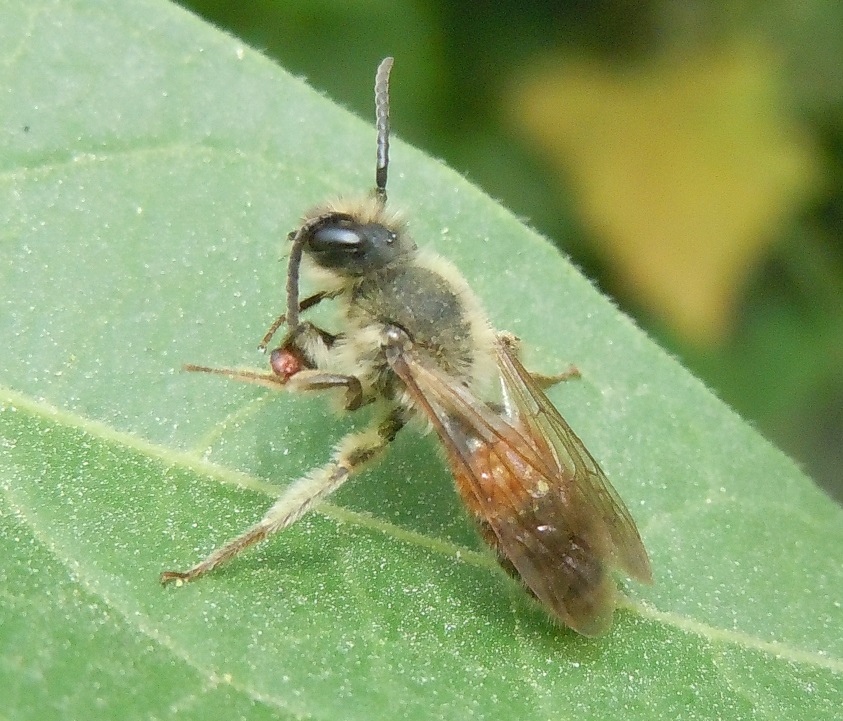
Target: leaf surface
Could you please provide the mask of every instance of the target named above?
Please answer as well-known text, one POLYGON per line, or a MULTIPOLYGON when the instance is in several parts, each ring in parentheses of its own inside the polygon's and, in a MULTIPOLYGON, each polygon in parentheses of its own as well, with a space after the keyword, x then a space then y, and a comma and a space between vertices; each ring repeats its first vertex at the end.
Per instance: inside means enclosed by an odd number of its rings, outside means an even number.
MULTIPOLYGON (((321 397, 294 397, 179 371, 183 362, 262 366, 254 346, 283 303, 284 237, 310 205, 340 193, 369 191, 374 169, 374 131, 265 59, 172 5, 153 1, 7 4, 0 33, 2 85, 6 99, 0 147, 1 338, 0 375, 0 682, 10 718, 517 718, 833 718, 843 704, 843 555, 843 514, 804 475, 641 333, 546 243, 458 175, 398 141, 394 142, 390 200, 406 208, 416 241, 449 256, 469 278, 496 324, 523 337, 530 366, 549 372, 576 362, 584 378, 552 390, 553 399, 605 469, 634 515, 653 559, 654 587, 627 586, 629 600, 608 636, 587 641, 557 627, 496 569, 464 515, 431 438, 405 431, 385 463, 359 477, 321 510, 207 579, 180 589, 159 587, 158 572, 190 564, 261 515, 278 489, 324 458, 343 432, 367 419, 334 417, 321 397)), ((392 118, 400 136, 400 106, 392 118)))

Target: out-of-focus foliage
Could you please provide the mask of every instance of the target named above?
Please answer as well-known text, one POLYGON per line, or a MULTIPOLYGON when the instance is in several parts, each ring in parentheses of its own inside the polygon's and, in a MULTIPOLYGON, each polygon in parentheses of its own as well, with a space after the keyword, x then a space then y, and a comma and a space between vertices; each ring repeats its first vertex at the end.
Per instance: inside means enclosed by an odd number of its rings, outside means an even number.
POLYGON ((462 3, 439 0, 370 0, 350 4, 313 0, 255 0, 249 4, 191 0, 183 4, 237 34, 365 116, 371 115, 371 88, 359 83, 385 54, 396 54, 395 132, 461 170, 559 244, 652 333, 678 354, 728 401, 798 459, 839 499, 843 494, 843 240, 843 6, 823 0, 727 3, 513 3, 462 3))
POLYGON ((735 308, 755 267, 769 252, 778 228, 805 207, 806 201, 818 193, 819 157, 807 136, 782 112, 777 94, 780 85, 769 53, 748 44, 660 58, 657 62, 619 69, 590 61, 547 59, 527 68, 512 94, 513 122, 525 129, 527 138, 546 150, 549 159, 571 182, 582 217, 593 233, 599 252, 617 275, 623 291, 692 342, 704 346, 721 342, 731 330, 735 308))

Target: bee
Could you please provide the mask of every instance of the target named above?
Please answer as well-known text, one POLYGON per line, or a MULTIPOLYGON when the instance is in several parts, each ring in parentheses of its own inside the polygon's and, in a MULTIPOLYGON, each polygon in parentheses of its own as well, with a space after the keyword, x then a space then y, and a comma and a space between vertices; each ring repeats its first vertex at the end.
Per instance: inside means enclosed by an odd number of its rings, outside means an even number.
POLYGON ((402 216, 386 206, 389 147, 389 77, 394 59, 384 59, 376 72, 375 91, 377 139, 376 187, 368 197, 328 203, 309 212, 298 229, 288 234, 291 244, 286 287, 286 312, 273 324, 260 346, 265 350, 275 332, 286 324, 285 340, 270 355, 270 372, 186 366, 188 370, 215 374, 291 391, 339 390, 346 411, 375 406, 374 422, 362 432, 353 432, 341 441, 330 460, 290 485, 260 521, 189 570, 163 572, 161 583, 190 581, 213 570, 248 547, 291 525, 365 466, 381 457, 403 426, 418 417, 439 437, 459 494, 506 571, 519 578, 556 619, 583 635, 597 635, 610 628, 618 589, 610 574, 613 567, 642 582, 651 582, 650 562, 632 517, 591 454, 548 399, 543 390, 577 371, 548 376, 528 372, 519 359, 519 340, 511 334, 494 331, 468 283, 448 261, 416 248, 402 216), (340 332, 331 332, 300 318, 307 310, 327 300, 337 301, 340 332), (317 292, 301 300, 298 278, 303 267, 311 273, 317 292))

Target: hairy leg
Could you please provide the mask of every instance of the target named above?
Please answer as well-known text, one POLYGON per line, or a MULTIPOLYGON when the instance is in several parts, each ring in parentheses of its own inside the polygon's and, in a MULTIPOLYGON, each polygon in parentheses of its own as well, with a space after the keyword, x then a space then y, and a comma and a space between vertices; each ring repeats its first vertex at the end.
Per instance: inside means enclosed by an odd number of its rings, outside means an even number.
MULTIPOLYGON (((363 405, 362 389, 358 380, 350 376, 341 376, 334 374, 322 374, 317 369, 330 353, 330 349, 336 337, 310 323, 306 322, 299 325, 298 329, 287 337, 282 345, 270 353, 270 373, 248 369, 219 368, 190 364, 183 366, 184 370, 225 376, 232 379, 273 388, 288 386, 292 390, 318 390, 343 385, 348 389, 347 409, 352 410, 363 405), (309 376, 322 378, 321 382, 308 383, 304 377, 309 376), (304 376, 298 383, 288 383, 290 378, 304 376)), ((305 300, 303 304, 313 299, 327 297, 323 294, 318 294, 305 300)), ((309 304, 314 305, 318 300, 309 304)))
POLYGON ((332 459, 325 465, 315 469, 292 484, 280 497, 261 520, 242 534, 214 552, 204 560, 187 571, 164 571, 159 578, 163 584, 174 581, 190 581, 209 572, 250 546, 290 526, 313 507, 318 502, 337 490, 349 477, 382 454, 404 424, 397 411, 392 411, 384 420, 362 432, 350 434, 341 442, 332 459))

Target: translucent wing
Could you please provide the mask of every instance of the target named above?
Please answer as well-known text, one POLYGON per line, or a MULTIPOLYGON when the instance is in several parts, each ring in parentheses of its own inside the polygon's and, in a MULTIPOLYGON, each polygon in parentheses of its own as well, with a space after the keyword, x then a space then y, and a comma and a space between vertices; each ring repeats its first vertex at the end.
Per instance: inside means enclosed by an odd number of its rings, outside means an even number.
POLYGON ((476 515, 486 539, 503 555, 502 565, 515 571, 536 597, 570 627, 586 635, 597 635, 610 627, 617 589, 608 571, 614 565, 641 581, 651 581, 648 557, 631 516, 594 459, 520 363, 505 338, 499 340, 497 350, 505 407, 503 413, 478 400, 471 392, 410 349, 390 352, 390 363, 421 410, 425 412, 443 442, 459 491, 470 510, 476 515))
POLYGON ((646 583, 653 581, 649 560, 634 521, 625 505, 594 458, 518 359, 507 341, 498 339, 498 362, 506 392, 510 394, 521 423, 530 428, 530 436, 549 442, 557 472, 564 477, 570 476, 579 499, 599 518, 611 541, 611 559, 613 564, 633 578, 646 583))

